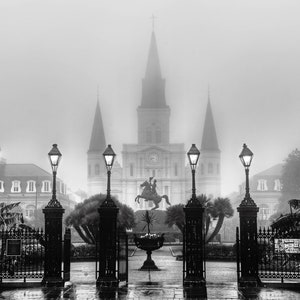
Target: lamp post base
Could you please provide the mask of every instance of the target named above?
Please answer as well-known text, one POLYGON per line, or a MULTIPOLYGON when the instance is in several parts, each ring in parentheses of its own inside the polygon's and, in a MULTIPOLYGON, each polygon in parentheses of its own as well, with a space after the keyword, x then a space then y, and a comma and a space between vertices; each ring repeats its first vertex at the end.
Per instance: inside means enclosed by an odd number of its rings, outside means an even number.
POLYGON ((63 286, 64 284, 64 280, 60 277, 46 277, 48 278, 43 278, 42 282, 42 286, 43 285, 48 287, 49 286, 63 286))
POLYGON ((201 298, 206 299, 207 295, 206 281, 202 278, 194 277, 187 277, 184 281, 183 286, 184 284, 184 289, 185 297, 188 299, 192 298, 203 299, 201 298))
POLYGON ((260 277, 252 276, 246 277, 241 277, 238 284, 239 288, 252 288, 259 287, 261 286, 261 282, 259 278, 260 277))
POLYGON ((100 288, 107 289, 111 289, 118 288, 119 281, 114 277, 99 277, 96 282, 96 285, 100 288))

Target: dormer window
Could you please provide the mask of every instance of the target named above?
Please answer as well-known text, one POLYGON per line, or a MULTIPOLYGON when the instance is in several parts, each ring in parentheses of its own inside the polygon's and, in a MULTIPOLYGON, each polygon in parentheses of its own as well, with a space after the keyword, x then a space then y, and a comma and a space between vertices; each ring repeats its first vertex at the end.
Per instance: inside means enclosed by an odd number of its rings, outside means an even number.
POLYGON ((51 182, 47 180, 48 181, 43 181, 42 183, 42 187, 41 191, 44 192, 50 192, 51 190, 50 191, 51 186, 51 182))
POLYGON ((26 192, 36 192, 36 182, 32 180, 28 181, 27 182, 26 192))
POLYGON ((4 182, 2 181, 0 181, 0 192, 4 192, 4 182))
POLYGON ((268 189, 267 184, 267 180, 263 179, 259 179, 258 182, 257 190, 260 191, 267 191, 268 189))
POLYGON ((274 182, 274 190, 277 191, 281 191, 281 183, 279 179, 276 179, 274 182))
POLYGON ((12 193, 20 193, 21 191, 21 182, 17 180, 13 180, 15 181, 12 181, 12 185, 11 190, 12 193))

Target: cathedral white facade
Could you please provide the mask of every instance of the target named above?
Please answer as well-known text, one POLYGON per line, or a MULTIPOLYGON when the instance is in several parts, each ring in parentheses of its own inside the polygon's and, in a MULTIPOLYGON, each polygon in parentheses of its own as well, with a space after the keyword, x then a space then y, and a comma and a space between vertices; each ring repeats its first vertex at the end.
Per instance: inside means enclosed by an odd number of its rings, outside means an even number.
MULTIPOLYGON (((157 194, 168 196, 172 205, 181 203, 185 204, 191 195, 191 171, 186 162, 186 153, 191 145, 170 142, 170 122, 171 110, 167 103, 165 96, 165 80, 162 76, 160 66, 155 34, 152 32, 149 52, 145 75, 142 82, 142 90, 141 105, 137 108, 138 126, 137 136, 138 140, 137 144, 123 144, 122 155, 122 167, 117 161, 112 169, 111 188, 111 194, 116 196, 121 202, 130 206, 135 210, 153 208, 153 202, 141 200, 139 204, 135 201, 136 196, 142 193, 141 184, 150 177, 157 180, 157 194)), ((196 182, 197 194, 203 193, 210 197, 220 197, 221 178, 220 173, 220 154, 210 101, 208 101, 200 150, 201 152, 196 175, 196 182)), ((107 146, 103 126, 100 107, 98 99, 88 154, 88 196, 106 192, 107 186, 107 179, 106 170, 102 154, 107 146)), ((167 205, 164 199, 160 202, 160 209, 166 209, 167 205)))

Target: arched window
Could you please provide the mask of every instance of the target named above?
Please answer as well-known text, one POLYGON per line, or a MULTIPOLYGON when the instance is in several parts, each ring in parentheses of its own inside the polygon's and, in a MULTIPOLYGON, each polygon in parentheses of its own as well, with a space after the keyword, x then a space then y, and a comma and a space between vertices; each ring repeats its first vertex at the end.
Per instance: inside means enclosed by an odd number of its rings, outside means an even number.
POLYGON ((133 167, 134 167, 132 163, 130 165, 130 176, 133 176, 134 174, 134 172, 133 167))
POLYGON ((4 192, 4 182, 2 181, 0 181, 0 192, 4 192))
POLYGON ((177 176, 178 176, 178 167, 177 163, 175 163, 174 168, 174 175, 177 176))
POLYGON ((161 130, 162 129, 158 128, 156 130, 156 143, 161 143, 162 141, 162 135, 161 130))
POLYGON ((152 143, 152 133, 150 128, 147 128, 146 133, 146 143, 152 143))
POLYGON ((271 211, 268 205, 264 204, 262 204, 261 206, 260 204, 259 210, 258 217, 260 220, 264 220, 264 221, 268 220, 271 215, 271 211))
POLYGON ((28 218, 30 218, 30 219, 34 217, 35 207, 31 205, 27 205, 29 206, 26 206, 25 212, 25 216, 28 218))
POLYGON ((139 166, 140 170, 139 168, 141 178, 143 175, 143 160, 141 157, 140 160, 138 161, 140 161, 139 166))
POLYGON ((168 159, 166 156, 165 161, 165 176, 167 177, 169 172, 169 168, 168 159))
POLYGON ((100 173, 100 169, 99 164, 96 164, 95 167, 95 175, 99 175, 100 173))
POLYGON ((208 174, 212 174, 213 172, 213 165, 214 164, 210 163, 208 165, 208 174))

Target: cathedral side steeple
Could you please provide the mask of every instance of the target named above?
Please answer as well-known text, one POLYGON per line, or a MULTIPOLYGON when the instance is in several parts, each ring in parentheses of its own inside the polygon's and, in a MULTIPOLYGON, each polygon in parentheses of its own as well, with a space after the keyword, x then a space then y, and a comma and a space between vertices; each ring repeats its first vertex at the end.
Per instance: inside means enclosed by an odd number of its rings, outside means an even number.
POLYGON ((211 105, 210 97, 208 97, 208 101, 207 106, 205 120, 203 132, 201 147, 201 150, 216 151, 220 151, 219 149, 217 137, 214 120, 211 105))
POLYGON ((155 33, 152 31, 151 38, 146 68, 145 76, 142 81, 142 95, 141 104, 138 108, 138 144, 165 144, 169 143, 169 125, 170 107, 166 104, 165 93, 165 80, 162 76, 155 33))
POLYGON ((97 102, 93 125, 92 133, 91 135, 89 148, 88 152, 96 152, 100 151, 100 152, 105 150, 106 144, 104 130, 102 118, 100 108, 99 100, 98 98, 97 102))
POLYGON ((96 194, 100 192, 105 192, 106 169, 103 157, 102 155, 106 147, 106 143, 104 130, 99 101, 98 97, 97 101, 92 130, 89 147, 87 154, 88 170, 88 192, 89 196, 96 194))
POLYGON ((201 193, 206 194, 208 197, 213 198, 220 196, 221 190, 221 185, 220 162, 221 164, 220 156, 220 152, 214 120, 213 115, 211 103, 209 95, 208 94, 208 99, 205 118, 201 146, 201 152, 200 159, 198 167, 200 176, 199 177, 199 184, 201 193))

